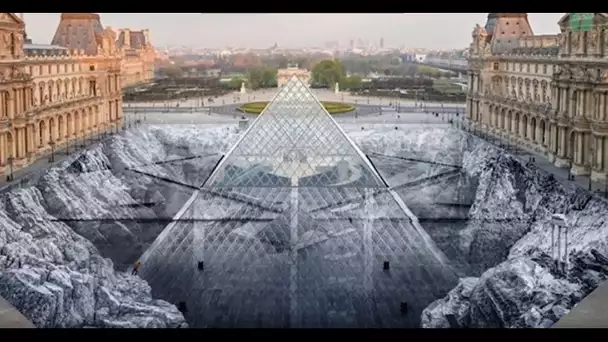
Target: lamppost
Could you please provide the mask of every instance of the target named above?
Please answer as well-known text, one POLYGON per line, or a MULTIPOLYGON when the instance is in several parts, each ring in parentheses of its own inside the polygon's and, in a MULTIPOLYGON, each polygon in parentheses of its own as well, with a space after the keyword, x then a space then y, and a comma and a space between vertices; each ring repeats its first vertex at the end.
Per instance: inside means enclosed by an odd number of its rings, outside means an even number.
POLYGON ((7 181, 12 181, 13 179, 13 159, 14 159, 12 155, 11 154, 8 158, 9 168, 9 175, 7 177, 7 181))
POLYGON ((590 147, 590 152, 592 157, 590 158, 589 163, 590 164, 589 167, 590 168, 589 173, 590 171, 588 178, 588 191, 591 191, 592 189, 592 183, 591 174, 595 165, 595 147, 593 143, 590 147))
POLYGON ((52 139, 49 143, 49 144, 51 147, 51 155, 49 161, 49 163, 53 163, 55 160, 55 143, 52 139))

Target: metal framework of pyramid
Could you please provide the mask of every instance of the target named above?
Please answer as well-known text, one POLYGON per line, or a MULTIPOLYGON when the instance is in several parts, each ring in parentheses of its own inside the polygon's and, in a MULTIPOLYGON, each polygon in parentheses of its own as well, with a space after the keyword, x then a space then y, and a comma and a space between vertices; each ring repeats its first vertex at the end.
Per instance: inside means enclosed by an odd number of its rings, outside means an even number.
POLYGON ((411 310, 421 310, 436 298, 437 291, 448 291, 454 284, 446 284, 445 277, 455 277, 439 256, 430 251, 428 237, 403 203, 386 185, 376 169, 327 112, 305 84, 294 76, 279 92, 231 150, 222 158, 202 187, 195 193, 142 257, 140 275, 150 283, 154 295, 176 304, 187 303, 186 318, 192 327, 402 327, 418 325, 419 315, 404 316, 400 311, 400 302, 409 302, 411 310), (387 260, 392 264, 390 275, 382 267, 387 260), (426 290, 411 290, 425 283, 426 290))
POLYGON ((385 186, 380 176, 365 156, 349 138, 304 83, 294 75, 279 91, 244 135, 227 154, 206 183, 204 187, 342 187, 346 185, 352 187, 381 187, 385 186))

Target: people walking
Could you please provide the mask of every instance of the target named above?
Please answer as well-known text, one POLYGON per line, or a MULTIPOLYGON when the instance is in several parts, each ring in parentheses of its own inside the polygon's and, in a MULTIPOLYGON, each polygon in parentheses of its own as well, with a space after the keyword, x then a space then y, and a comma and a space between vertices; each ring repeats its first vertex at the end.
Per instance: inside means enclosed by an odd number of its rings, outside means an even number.
POLYGON ((141 265, 141 262, 139 260, 134 264, 132 272, 132 275, 136 275, 138 274, 138 270, 141 265))

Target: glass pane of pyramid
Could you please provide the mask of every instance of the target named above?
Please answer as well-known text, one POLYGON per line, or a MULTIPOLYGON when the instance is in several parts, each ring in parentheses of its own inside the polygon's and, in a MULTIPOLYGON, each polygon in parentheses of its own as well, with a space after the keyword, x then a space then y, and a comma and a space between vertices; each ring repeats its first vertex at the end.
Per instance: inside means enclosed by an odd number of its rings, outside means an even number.
POLYGON ((458 280, 454 272, 394 191, 389 189, 362 152, 350 140, 298 78, 291 78, 243 137, 220 162, 205 185, 193 195, 172 224, 168 226, 141 258, 140 276, 149 282, 155 296, 176 304, 187 303, 186 319, 192 327, 417 327, 422 309, 452 288, 458 280), (399 310, 402 302, 408 304, 410 313, 405 315, 399 310), (385 261, 390 263, 390 271, 384 268, 385 261))
POLYGON ((351 199, 344 205, 332 200, 338 195, 336 188, 252 188, 249 199, 233 197, 235 190, 223 188, 211 191, 202 190, 179 221, 174 224, 161 242, 142 259, 141 277, 149 282, 155 296, 177 304, 185 302, 188 310, 185 315, 191 327, 417 327, 422 309, 436 298, 445 294, 456 284, 457 278, 450 268, 437 257, 427 243, 425 234, 415 227, 387 191, 355 188, 342 188, 342 197, 351 199), (407 302, 411 313, 404 315, 400 310, 400 302, 407 302), (385 270, 383 264, 390 261, 390 270, 385 270))
POLYGON ((384 186, 382 180, 362 152, 356 147, 306 85, 294 75, 280 90, 242 138, 224 158, 214 173, 206 183, 205 187, 288 187, 292 186, 307 187, 355 186, 362 187, 373 187, 384 186))

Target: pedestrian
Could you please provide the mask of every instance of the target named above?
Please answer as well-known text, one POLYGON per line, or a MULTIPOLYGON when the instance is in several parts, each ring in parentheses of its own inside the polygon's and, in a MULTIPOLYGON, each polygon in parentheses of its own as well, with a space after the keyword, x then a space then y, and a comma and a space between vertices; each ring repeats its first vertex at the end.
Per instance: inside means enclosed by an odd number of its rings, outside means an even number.
POLYGON ((133 268, 132 275, 136 275, 138 274, 138 270, 141 265, 141 263, 139 260, 134 264, 133 268))

